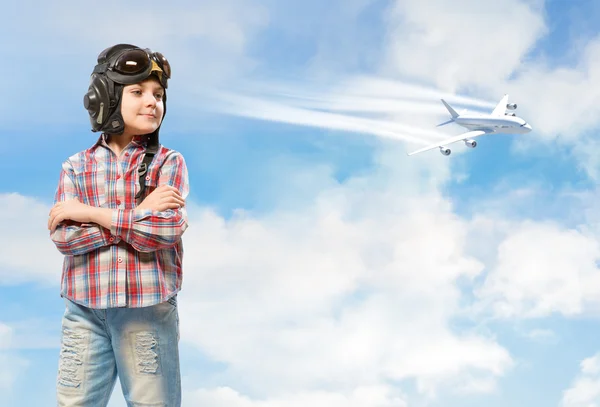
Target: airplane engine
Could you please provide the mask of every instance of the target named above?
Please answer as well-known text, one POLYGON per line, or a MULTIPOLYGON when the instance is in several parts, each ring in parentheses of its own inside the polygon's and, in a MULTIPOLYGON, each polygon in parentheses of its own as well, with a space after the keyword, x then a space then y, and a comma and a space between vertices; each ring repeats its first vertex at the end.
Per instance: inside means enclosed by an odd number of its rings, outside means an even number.
POLYGON ((477 142, 475 140, 469 139, 468 140, 464 140, 466 146, 470 148, 475 148, 477 146, 477 142))
POLYGON ((517 104, 511 103, 513 104, 507 104, 506 107, 508 109, 513 110, 517 109, 517 104))
POLYGON ((445 156, 447 156, 451 154, 451 150, 448 148, 441 146, 440 147, 440 152, 445 156))

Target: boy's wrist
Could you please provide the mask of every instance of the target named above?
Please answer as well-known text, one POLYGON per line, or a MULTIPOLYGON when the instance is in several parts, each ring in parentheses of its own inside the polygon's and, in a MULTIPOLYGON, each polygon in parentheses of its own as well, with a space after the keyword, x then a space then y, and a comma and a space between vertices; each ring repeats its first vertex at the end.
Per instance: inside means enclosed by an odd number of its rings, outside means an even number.
POLYGON ((94 207, 87 205, 86 205, 87 207, 85 221, 83 222, 88 223, 93 223, 94 221, 94 207))
POLYGON ((87 218, 86 222, 89 223, 98 223, 96 222, 97 214, 97 210, 98 208, 91 206, 88 205, 87 212, 87 218))
POLYGON ((104 227, 105 228, 110 229, 112 221, 112 214, 113 210, 108 208, 104 208, 89 206, 88 211, 88 215, 89 223, 95 223, 104 227))

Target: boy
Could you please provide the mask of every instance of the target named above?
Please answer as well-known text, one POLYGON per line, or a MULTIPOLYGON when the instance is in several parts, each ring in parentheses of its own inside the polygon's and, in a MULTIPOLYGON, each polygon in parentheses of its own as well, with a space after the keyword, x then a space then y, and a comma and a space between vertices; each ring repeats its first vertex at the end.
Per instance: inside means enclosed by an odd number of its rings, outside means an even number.
POLYGON ((170 65, 163 55, 128 44, 119 44, 106 49, 99 55, 84 102, 94 131, 102 131, 100 138, 92 147, 72 156, 63 164, 54 205, 49 215, 48 226, 53 242, 65 257, 62 272, 61 295, 65 299, 66 307, 62 323, 62 338, 57 384, 58 406, 107 406, 118 374, 127 405, 180 406, 181 398, 178 345, 179 326, 176 296, 181 287, 183 251, 181 237, 187 227, 187 216, 184 206, 189 189, 187 170, 182 154, 159 145, 158 134, 165 112, 167 82, 171 74, 170 65))

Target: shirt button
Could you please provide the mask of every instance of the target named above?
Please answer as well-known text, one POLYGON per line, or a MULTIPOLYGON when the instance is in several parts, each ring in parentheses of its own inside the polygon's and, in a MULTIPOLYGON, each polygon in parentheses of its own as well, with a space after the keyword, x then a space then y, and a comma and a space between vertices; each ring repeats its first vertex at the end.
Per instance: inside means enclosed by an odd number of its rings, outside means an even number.
POLYGON ((147 181, 151 180, 150 179, 150 176, 146 176, 145 179, 147 181))
POLYGON ((128 151, 127 153, 126 151, 125 156, 129 156, 130 155, 128 151))
POLYGON ((113 242, 115 238, 115 237, 111 235, 109 239, 109 241, 113 242))
POLYGON ((122 263, 122 258, 120 257, 118 257, 117 261, 119 262, 117 263, 122 263))
POLYGON ((116 200, 116 204, 119 205, 121 205, 121 201, 120 200, 116 200))
POLYGON ((121 177, 121 176, 119 173, 116 177, 116 179, 120 179, 121 177))

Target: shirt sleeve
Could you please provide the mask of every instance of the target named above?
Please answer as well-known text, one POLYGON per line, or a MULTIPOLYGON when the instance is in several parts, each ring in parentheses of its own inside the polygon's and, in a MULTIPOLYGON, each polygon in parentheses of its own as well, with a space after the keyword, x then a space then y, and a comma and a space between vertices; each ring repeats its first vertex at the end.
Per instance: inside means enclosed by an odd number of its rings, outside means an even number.
MULTIPOLYGON (((149 209, 121 209, 113 211, 111 230, 112 234, 119 237, 131 245, 136 250, 142 252, 150 252, 175 246, 180 241, 181 237, 188 226, 187 213, 185 206, 176 210, 157 211, 149 209)), ((161 167, 157 187, 163 185, 170 185, 177 189, 185 200, 189 193, 189 185, 187 168, 183 156, 177 152, 173 152, 167 158, 161 167)))
MULTIPOLYGON (((72 256, 84 254, 110 244, 110 231, 96 224, 85 224, 69 220, 65 220, 59 224, 51 235, 51 239, 61 253, 68 256, 72 256)), ((79 199, 74 179, 74 173, 70 161, 68 160, 63 163, 58 186, 54 200, 54 204, 72 199, 79 199)))

